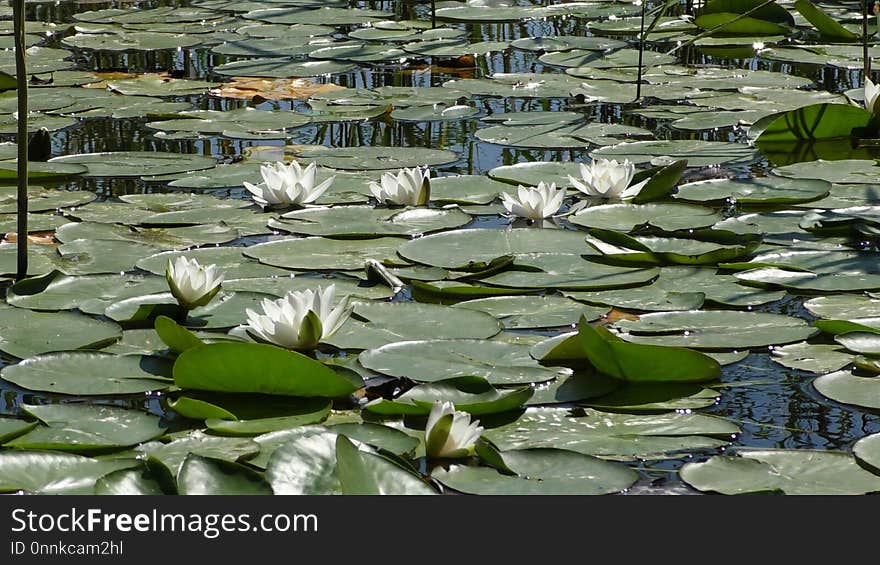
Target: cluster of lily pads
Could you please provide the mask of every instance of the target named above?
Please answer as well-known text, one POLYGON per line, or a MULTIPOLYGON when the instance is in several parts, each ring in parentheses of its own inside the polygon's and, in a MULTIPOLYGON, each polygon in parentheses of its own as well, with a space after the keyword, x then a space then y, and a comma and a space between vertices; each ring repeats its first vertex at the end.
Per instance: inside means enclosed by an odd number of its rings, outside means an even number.
MULTIPOLYGON (((7 284, 0 314, 1 389, 13 396, 0 419, 0 492, 123 494, 605 494, 641 489, 659 473, 693 492, 866 493, 880 491, 880 273, 877 261, 879 168, 870 141, 876 136, 877 88, 869 76, 827 91, 802 72, 782 72, 790 62, 828 70, 863 68, 861 13, 801 0, 791 6, 752 0, 709 0, 696 11, 666 3, 493 1, 437 2, 433 26, 430 5, 320 0, 259 1, 196 0, 187 5, 74 11, 61 22, 28 21, 31 129, 51 132, 47 160, 30 162, 29 277, 7 284), (786 402, 814 401, 861 425, 809 424, 846 429, 827 449, 760 440, 760 427, 790 429, 782 402, 764 422, 748 421, 734 400, 781 382, 797 382, 786 402), (146 54, 188 60, 186 79, 150 68, 146 54), (88 132, 100 125, 127 126, 135 139, 96 140, 88 132), (755 379, 748 366, 767 361, 768 380, 755 379), (639 52, 643 7, 647 51, 639 52)), ((0 134, 16 130, 16 84, 0 74, 0 134)), ((0 186, 0 224, 14 232, 16 203, 13 188, 0 186)), ((15 144, 0 143, 0 183, 15 183, 15 144)), ((0 275, 13 278, 17 243, 0 242, 0 275)), ((0 53, 0 72, 13 73, 12 51, 0 53)), ((870 22, 869 54, 875 54, 874 20, 870 22)))

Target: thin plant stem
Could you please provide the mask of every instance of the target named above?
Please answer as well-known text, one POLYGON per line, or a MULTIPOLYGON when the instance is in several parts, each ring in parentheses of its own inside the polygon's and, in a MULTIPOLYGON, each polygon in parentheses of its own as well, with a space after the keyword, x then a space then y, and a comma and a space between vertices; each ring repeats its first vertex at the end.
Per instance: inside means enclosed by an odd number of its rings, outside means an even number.
POLYGON ((869 0, 862 0, 862 36, 863 58, 863 67, 864 77, 866 80, 870 78, 871 68, 871 60, 869 55, 868 36, 868 6, 869 0))
POLYGON ((640 30, 639 42, 638 63, 636 94, 635 102, 641 99, 641 92, 643 69, 643 57, 645 42, 645 20, 647 0, 642 0, 642 4, 640 30))
POLYGON ((28 269, 27 239, 28 231, 27 223, 28 207, 28 86, 25 56, 25 0, 14 0, 13 5, 14 27, 14 47, 17 87, 17 196, 17 261, 16 280, 20 280, 26 277, 28 269))

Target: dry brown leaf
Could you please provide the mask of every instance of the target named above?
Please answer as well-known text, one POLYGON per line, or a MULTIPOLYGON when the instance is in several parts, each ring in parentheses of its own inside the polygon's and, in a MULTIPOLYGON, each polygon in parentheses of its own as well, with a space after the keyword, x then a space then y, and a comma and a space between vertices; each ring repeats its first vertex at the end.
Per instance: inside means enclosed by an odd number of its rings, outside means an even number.
POLYGON ((316 83, 308 79, 301 78, 285 79, 270 79, 255 77, 233 77, 231 81, 209 91, 211 95, 215 96, 248 100, 256 98, 264 100, 297 99, 306 100, 314 95, 344 89, 344 87, 331 83, 316 83))
MULTIPOLYGON (((36 232, 28 234, 28 242, 41 245, 58 245, 59 243, 55 238, 55 231, 48 231, 46 232, 36 232)), ((13 243, 17 242, 17 233, 13 232, 10 232, 5 234, 3 241, 9 243, 13 243)))
POLYGON ((636 321, 640 318, 637 315, 613 308, 606 316, 602 318, 600 325, 610 324, 616 322, 620 320, 625 320, 636 321))

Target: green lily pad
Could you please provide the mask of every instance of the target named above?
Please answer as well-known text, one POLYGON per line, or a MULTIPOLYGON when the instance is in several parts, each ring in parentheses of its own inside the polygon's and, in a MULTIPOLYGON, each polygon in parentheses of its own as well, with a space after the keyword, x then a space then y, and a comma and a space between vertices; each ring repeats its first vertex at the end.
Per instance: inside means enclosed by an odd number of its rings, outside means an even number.
POLYGON ((351 439, 400 455, 411 455, 419 445, 418 439, 400 430, 387 426, 371 423, 355 423, 351 422, 331 425, 310 425, 272 432, 253 438, 261 447, 260 454, 247 463, 260 468, 266 468, 270 458, 276 449, 298 438, 321 433, 334 434, 342 434, 351 439))
POLYGON ((804 307, 811 313, 820 318, 843 319, 853 321, 862 318, 869 318, 880 317, 880 299, 870 296, 862 295, 843 294, 824 296, 810 299, 804 302, 804 307))
POLYGON ((771 352, 771 360, 785 367, 817 373, 827 373, 841 369, 853 362, 854 356, 846 352, 844 348, 835 345, 823 344, 812 344, 804 342, 790 344, 782 347, 775 347, 771 352))
POLYGON ((728 438, 740 430, 734 425, 721 419, 699 414, 685 414, 635 415, 617 414, 588 409, 580 416, 573 416, 567 408, 529 408, 524 415, 514 422, 485 430, 483 435, 504 451, 519 449, 546 448, 565 449, 588 455, 623 458, 668 456, 682 450, 718 447, 728 443, 724 440, 712 436, 728 438))
POLYGON ((772 170, 772 174, 795 179, 819 179, 834 183, 847 184, 876 184, 878 169, 876 162, 871 160, 846 159, 831 161, 820 159, 819 160, 802 162, 778 167, 772 170))
POLYGON ((410 241, 401 245, 397 251, 404 258, 418 263, 455 270, 477 270, 498 257, 534 253, 550 253, 578 255, 587 252, 588 248, 584 243, 582 234, 566 230, 548 230, 521 228, 506 230, 467 229, 435 234, 410 241))
POLYGON ((48 352, 78 349, 98 349, 111 343, 122 336, 121 328, 113 322, 98 320, 81 314, 70 312, 35 312, 20 308, 0 307, 0 351, 17 358, 24 358, 48 352))
MULTIPOLYGON (((534 385, 534 393, 531 399, 527 402, 527 406, 536 406, 558 404, 566 404, 603 396, 613 391, 622 385, 621 381, 593 371, 578 371, 567 377, 558 379, 550 383, 541 383, 534 385)), ((545 342, 541 342, 535 346, 532 352, 533 357, 540 358, 537 348, 543 346, 545 342)), ((550 362, 548 357, 544 362, 550 362)))
POLYGON ((507 451, 498 454, 505 466, 516 474, 510 475, 503 474, 492 468, 460 465, 434 471, 431 476, 450 488, 471 494, 496 495, 595 495, 619 492, 631 486, 639 478, 636 473, 622 464, 605 461, 592 456, 561 449, 545 448, 507 451))
POLYGON ((33 494, 93 494, 95 482, 103 476, 117 470, 137 466, 138 462, 132 459, 114 459, 98 460, 74 454, 43 451, 5 451, 0 454, 0 492, 12 492, 21 490, 33 494))
POLYGON ((737 457, 716 456, 703 463, 686 463, 680 473, 683 480, 698 490, 718 492, 722 494, 770 493, 781 493, 793 495, 847 495, 864 494, 880 490, 880 478, 859 467, 852 455, 843 452, 783 449, 740 450, 737 457))
POLYGON ((274 450, 266 465, 266 479, 271 484, 275 494, 281 495, 306 494, 314 495, 341 494, 342 490, 336 467, 336 454, 335 450, 337 434, 329 431, 303 429, 296 437, 288 438, 288 441, 274 450))
POLYGON ((177 490, 168 488, 171 482, 167 476, 158 477, 154 468, 145 465, 141 467, 135 467, 117 470, 103 476, 95 482, 94 495, 140 495, 144 496, 169 494, 177 490))
POLYGON ((771 176, 751 179, 713 179, 679 185, 675 195, 676 199, 699 202, 717 202, 729 199, 741 205, 788 205, 813 201, 827 196, 831 189, 831 183, 818 179, 801 179, 797 180, 780 177, 771 176))
POLYGON ((394 293, 389 286, 367 283, 354 278, 303 276, 292 277, 288 275, 273 277, 233 279, 223 281, 223 289, 234 292, 247 291, 273 295, 281 298, 291 291, 314 290, 320 287, 326 287, 331 284, 335 285, 337 296, 349 296, 353 299, 358 298, 366 300, 390 298, 394 293))
POLYGON ((499 197, 501 193, 508 192, 515 189, 506 183, 502 183, 481 175, 455 175, 435 178, 431 178, 431 200, 436 203, 477 204, 488 204, 499 197))
MULTIPOLYGON (((82 205, 92 201, 97 197, 94 193, 83 191, 42 190, 32 186, 28 193, 28 209, 30 213, 55 210, 62 207, 82 205)), ((17 197, 10 186, 8 190, 0 188, 0 212, 12 214, 17 212, 17 197)))
POLYGON ((367 259, 373 259, 384 262, 394 259, 401 239, 387 237, 365 240, 333 240, 320 237, 308 237, 276 240, 251 246, 243 249, 243 254, 264 264, 287 269, 314 270, 362 270, 367 259))
POLYGON ((680 383, 690 383, 716 380, 722 375, 719 363, 705 354, 685 348, 625 342, 605 328, 590 326, 585 319, 580 319, 578 337, 584 356, 599 372, 628 382, 647 383, 669 382, 680 383))
POLYGON ((405 377, 421 382, 432 382, 460 376, 481 376, 491 384, 511 385, 547 381, 568 373, 568 369, 553 369, 540 366, 529 354, 529 347, 499 342, 459 339, 449 340, 429 340, 397 342, 362 352, 359 356, 359 361, 364 367, 390 376, 405 377))
POLYGON ((123 33, 104 34, 80 33, 62 39, 62 44, 73 48, 92 51, 151 51, 168 50, 198 46, 203 40, 196 35, 159 33, 144 31, 130 31, 123 33))
POLYGON ((15 365, 8 365, 0 371, 2 378, 29 390, 74 395, 109 395, 132 394, 163 390, 171 385, 170 378, 171 370, 169 361, 157 357, 134 355, 116 355, 99 352, 74 351, 53 353, 31 357, 15 365))
POLYGON ((7 290, 7 303, 13 306, 35 310, 49 311, 78 309, 88 314, 103 314, 107 306, 122 299, 167 290, 167 283, 164 278, 131 274, 68 276, 58 271, 53 271, 43 276, 24 279, 13 285, 7 290))
POLYGON ((0 444, 5 443, 29 431, 38 425, 38 423, 33 421, 27 421, 10 418, 0 418, 0 444))
POLYGON ((590 320, 595 320, 608 313, 609 309, 605 307, 589 306, 563 297, 552 296, 522 296, 494 297, 460 302, 454 307, 478 310, 496 317, 506 329, 519 329, 540 328, 573 325, 583 316, 590 320))
POLYGON ((706 240, 682 237, 630 236, 620 232, 598 228, 591 228, 585 241, 603 256, 603 260, 614 264, 629 265, 714 265, 724 261, 731 261, 751 254, 760 244, 760 236, 749 234, 737 234, 715 230, 698 230, 692 235, 706 240))
POLYGON ((589 154, 595 159, 601 158, 622 160, 627 159, 636 164, 649 163, 656 165, 665 165, 681 159, 687 159, 687 167, 698 167, 724 165, 746 165, 759 158, 756 151, 744 144, 695 140, 666 140, 664 141, 650 141, 628 142, 600 148, 589 154))
POLYGON ((483 339, 491 337, 500 332, 501 328, 498 322, 490 315, 480 312, 451 309, 443 306, 410 302, 384 303, 367 303, 359 302, 354 305, 354 313, 357 319, 349 318, 335 334, 325 342, 341 349, 371 349, 401 341, 424 339, 483 339))
POLYGON ((834 336, 835 341, 850 351, 871 356, 877 356, 880 352, 880 336, 872 332, 860 332, 856 331, 834 336))
POLYGON ((583 403, 593 408, 609 411, 631 413, 652 413, 672 411, 682 411, 686 412, 715 405, 720 397, 718 392, 709 388, 703 388, 698 385, 679 383, 630 383, 606 395, 584 401, 583 403))
POLYGON ((384 416, 407 415, 428 415, 436 400, 452 402, 457 410, 469 413, 476 416, 514 410, 529 400, 533 392, 530 387, 508 390, 495 388, 484 379, 479 377, 458 377, 420 385, 414 387, 393 400, 377 399, 364 405, 364 410, 384 416))
POLYGON ((880 469, 880 434, 873 434, 862 438, 853 445, 853 454, 862 466, 867 468, 876 474, 880 469))
POLYGON ((238 110, 225 111, 213 110, 195 110, 181 113, 178 119, 149 122, 147 127, 165 132, 184 132, 192 134, 222 134, 227 131, 253 133, 260 132, 285 132, 289 129, 300 127, 310 122, 308 117, 297 113, 260 110, 248 107, 238 110))
MULTIPOLYGON (((237 247, 212 247, 182 251, 172 251, 155 254, 144 258, 137 261, 136 266, 151 273, 164 276, 169 261, 173 261, 180 256, 198 260, 200 264, 205 265, 216 264, 219 270, 225 274, 228 279, 240 279, 290 275, 289 271, 262 264, 249 259, 243 255, 245 248, 237 247)), ((248 251, 254 248, 250 247, 248 251)))
POLYGON ((457 209, 435 209, 413 208, 398 210, 381 209, 368 206, 338 206, 330 208, 312 208, 285 213, 279 220, 271 220, 268 226, 287 232, 314 236, 364 238, 384 236, 414 236, 459 227, 470 222, 472 217, 457 209))
POLYGON ((167 443, 161 443, 157 441, 149 442, 138 446, 137 450, 146 456, 157 460, 167 467, 171 474, 176 476, 187 457, 191 452, 197 455, 230 461, 242 461, 254 456, 260 451, 260 445, 251 439, 210 436, 198 430, 194 430, 167 443))
POLYGON ((644 226, 670 231, 704 228, 710 226, 721 220, 721 215, 710 208, 672 203, 653 203, 649 204, 610 204, 588 207, 567 218, 571 223, 590 228, 597 228, 630 232, 644 226))
POLYGON ((214 343, 200 346, 190 349, 180 355, 174 365, 175 384, 181 388, 222 392, 276 394, 280 395, 333 397, 344 396, 356 390, 360 385, 335 372, 321 363, 301 354, 270 345, 250 343, 214 343))
POLYGON ((361 451, 345 435, 338 435, 336 442, 337 472, 339 477, 342 494, 353 495, 426 495, 437 494, 435 490, 414 471, 409 471, 398 464, 380 455, 361 451))
POLYGON ((201 94, 213 87, 220 85, 217 83, 195 80, 176 78, 161 77, 157 75, 144 75, 133 78, 121 79, 108 81, 107 85, 109 90, 128 96, 179 96, 197 94, 201 94))
POLYGON ((818 333, 817 329, 798 318, 776 314, 756 312, 718 311, 687 311, 683 312, 661 312, 642 315, 638 320, 620 320, 614 325, 624 332, 621 337, 633 343, 640 343, 706 349, 734 349, 753 348, 771 345, 780 345, 804 340, 818 333))
POLYGON ((85 452, 130 446, 150 440, 164 433, 165 427, 161 426, 159 417, 139 411, 112 406, 71 404, 22 405, 23 410, 47 424, 36 428, 3 445, 19 449, 85 452))
POLYGON ((217 164, 213 158, 196 155, 187 155, 175 153, 128 151, 126 152, 113 152, 66 155, 52 158, 48 163, 56 163, 66 165, 82 165, 87 167, 84 177, 130 177, 151 176, 213 168, 217 164))
POLYGON ((516 185, 537 186, 540 182, 555 183, 557 187, 574 188, 568 176, 579 178, 580 174, 580 168, 579 163, 567 162, 542 162, 526 162, 513 165, 507 165, 493 168, 487 173, 490 177, 496 180, 516 185))
POLYGON ((820 376, 813 381, 814 388, 823 396, 837 402, 862 407, 871 410, 880 410, 880 378, 872 376, 868 377, 855 375, 850 370, 843 370, 820 376))
POLYGON ((222 459, 189 454, 184 461, 177 475, 178 490, 181 495, 273 495, 273 490, 260 474, 243 465, 222 459))

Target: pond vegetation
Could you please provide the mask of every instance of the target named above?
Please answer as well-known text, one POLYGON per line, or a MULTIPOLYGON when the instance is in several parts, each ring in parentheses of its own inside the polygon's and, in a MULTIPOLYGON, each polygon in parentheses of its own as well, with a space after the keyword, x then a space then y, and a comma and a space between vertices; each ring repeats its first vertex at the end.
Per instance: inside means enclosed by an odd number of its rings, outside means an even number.
POLYGON ((625 2, 337 0, 42 2, 26 3, 29 127, 27 276, 17 276, 17 96, 10 7, 0 7, 0 223, 6 236, 0 247, 5 296, 0 311, 0 491, 46 494, 584 494, 717 493, 862 494, 880 491, 880 218, 878 149, 877 24, 870 5, 749 0, 625 2))

